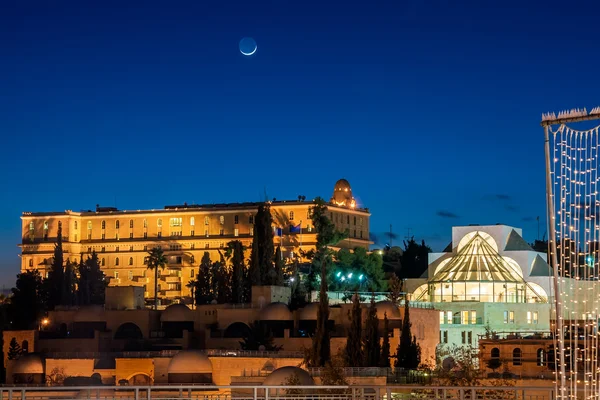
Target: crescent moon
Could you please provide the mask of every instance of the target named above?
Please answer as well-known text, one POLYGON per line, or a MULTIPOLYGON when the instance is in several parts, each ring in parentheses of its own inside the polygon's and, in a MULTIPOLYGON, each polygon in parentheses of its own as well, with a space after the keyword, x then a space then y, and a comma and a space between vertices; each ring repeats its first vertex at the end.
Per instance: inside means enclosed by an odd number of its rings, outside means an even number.
POLYGON ((253 51, 248 53, 247 53, 243 51, 241 51, 242 54, 246 56, 249 56, 254 54, 257 50, 257 46, 255 46, 253 51))

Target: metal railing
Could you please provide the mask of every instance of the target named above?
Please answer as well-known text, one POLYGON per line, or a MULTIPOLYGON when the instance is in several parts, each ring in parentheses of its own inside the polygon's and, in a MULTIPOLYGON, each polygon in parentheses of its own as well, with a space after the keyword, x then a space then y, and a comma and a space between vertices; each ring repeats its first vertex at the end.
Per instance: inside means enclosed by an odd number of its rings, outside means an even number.
POLYGON ((408 399, 447 400, 551 400, 555 398, 553 388, 541 387, 463 387, 437 386, 409 386, 405 385, 383 386, 372 385, 332 386, 286 386, 238 385, 223 386, 203 385, 158 385, 154 386, 84 386, 64 387, 0 386, 0 399, 19 400, 31 399, 44 400, 73 399, 128 399, 137 400, 168 399, 223 400, 266 400, 273 399, 296 400, 313 400, 317 399, 338 400, 399 400, 408 399))

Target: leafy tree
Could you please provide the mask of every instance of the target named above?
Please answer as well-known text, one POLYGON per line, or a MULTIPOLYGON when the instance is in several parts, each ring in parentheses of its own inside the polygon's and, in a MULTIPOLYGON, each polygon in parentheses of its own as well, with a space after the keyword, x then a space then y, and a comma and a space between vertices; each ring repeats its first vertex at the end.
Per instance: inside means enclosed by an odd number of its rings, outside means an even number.
POLYGON ((18 359, 21 355, 22 353, 22 349, 15 337, 13 337, 10 342, 7 356, 9 360, 14 360, 18 359))
POLYGON ((300 280, 298 260, 297 259, 293 261, 291 268, 290 275, 291 298, 290 303, 290 309, 293 310, 304 307, 307 303, 306 298, 306 294, 303 282, 300 280))
POLYGON ((92 304, 101 305, 105 304, 105 289, 107 285, 104 272, 101 270, 97 255, 94 251, 84 262, 82 257, 79 266, 79 278, 77 288, 77 296, 78 304, 83 305, 88 305, 92 304))
POLYGON ((220 304, 231 303, 231 272, 226 266, 224 259, 221 256, 221 261, 213 263, 212 270, 213 275, 211 280, 216 283, 215 301, 220 304))
POLYGON ((322 198, 318 197, 314 200, 314 204, 310 210, 312 223, 315 229, 317 242, 314 250, 301 253, 303 257, 311 260, 311 267, 306 282, 306 288, 309 293, 316 289, 317 277, 324 260, 326 263, 326 270, 331 271, 332 256, 332 252, 328 247, 336 244, 347 237, 347 232, 341 232, 336 229, 334 223, 326 216, 327 207, 325 202, 322 198))
POLYGON ((386 296, 389 300, 396 305, 398 305, 400 300, 401 300, 402 294, 403 285, 401 280, 394 274, 388 281, 388 292, 386 296))
POLYGON ((77 280, 75 274, 74 268, 77 265, 69 260, 67 260, 65 267, 64 274, 64 278, 62 298, 61 304, 67 306, 72 306, 76 304, 76 293, 75 289, 77 280))
POLYGON ((381 350, 379 336, 379 322, 377 316, 377 312, 374 295, 372 297, 370 306, 368 310, 365 326, 364 347, 364 353, 365 359, 364 366, 371 367, 379 367, 380 352, 381 350))
POLYGON ((275 261, 274 276, 272 279, 272 284, 279 286, 284 286, 284 272, 285 264, 282 255, 281 250, 281 246, 278 246, 275 255, 275 261))
POLYGON ((244 334, 243 341, 239 343, 243 350, 260 350, 264 348, 265 351, 280 351, 283 347, 274 345, 274 338, 271 331, 266 325, 259 322, 260 321, 256 321, 250 324, 249 331, 244 334))
POLYGON ((350 326, 347 338, 345 356, 346 365, 350 367, 362 367, 364 358, 362 347, 362 311, 358 294, 356 293, 353 297, 353 303, 351 311, 349 312, 350 326))
POLYGON ((421 277, 428 267, 428 254, 432 251, 430 247, 426 245, 423 240, 420 244, 415 241, 413 236, 409 241, 404 241, 404 249, 401 258, 401 268, 399 278, 403 279, 412 278, 417 278, 421 277))
POLYGON ((158 246, 152 249, 148 252, 147 261, 147 268, 154 271, 154 309, 157 310, 158 300, 158 269, 164 269, 167 264, 167 259, 163 252, 162 247, 158 246))
POLYGON ((62 304, 64 289, 64 264, 62 244, 62 228, 59 223, 56 242, 54 250, 54 255, 48 276, 44 283, 45 283, 47 296, 47 304, 49 309, 52 310, 57 306, 62 304))
POLYGON ((30 270, 17 275, 16 287, 11 289, 13 294, 9 310, 14 329, 20 330, 35 329, 39 318, 43 315, 44 307, 44 298, 42 278, 38 270, 30 270))
POLYGON ((346 249, 339 250, 335 255, 336 260, 329 272, 330 289, 335 290, 357 291, 362 290, 381 291, 385 289, 386 285, 381 258, 378 254, 374 253, 369 254, 365 248, 358 247, 352 252, 346 249))
POLYGON ((492 357, 490 358, 489 358, 486 364, 487 368, 491 369, 493 372, 502 366, 502 362, 499 357, 492 357))
POLYGON ((410 321, 409 308, 409 304, 408 300, 405 300, 405 304, 404 317, 402 323, 402 329, 397 350, 395 368, 416 369, 420 364, 421 352, 419 344, 416 343, 416 338, 412 337, 411 328, 412 325, 410 321))
POLYGON ((324 367, 331 357, 330 338, 328 326, 329 314, 329 307, 327 291, 326 274, 326 266, 324 261, 322 262, 321 279, 321 286, 319 296, 319 307, 317 311, 317 324, 315 333, 312 339, 312 349, 310 359, 310 365, 314 367, 324 367))
POLYGON ((390 339, 389 321, 387 317, 387 313, 384 313, 384 324, 383 337, 383 341, 381 345, 381 353, 379 361, 379 366, 383 368, 390 368, 390 344, 389 337, 390 339))
POLYGON ((212 263, 209 252, 205 252, 201 260, 198 273, 196 279, 196 287, 195 292, 197 305, 206 304, 211 301, 211 284, 210 284, 212 263))
POLYGON ((244 277, 245 273, 244 254, 244 248, 242 242, 238 240, 231 241, 227 244, 226 257, 231 261, 231 295, 233 303, 244 303, 244 277))

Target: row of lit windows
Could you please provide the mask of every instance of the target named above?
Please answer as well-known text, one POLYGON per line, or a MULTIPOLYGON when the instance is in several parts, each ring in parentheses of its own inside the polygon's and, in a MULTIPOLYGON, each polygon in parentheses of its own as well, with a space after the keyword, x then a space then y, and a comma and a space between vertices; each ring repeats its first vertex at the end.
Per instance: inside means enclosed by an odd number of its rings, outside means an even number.
POLYGON ((455 316, 452 311, 440 311, 440 324, 462 324, 464 325, 481 323, 482 322, 477 320, 477 313, 475 310, 467 311, 462 311, 459 313, 455 316))
MULTIPOLYGON (((330 220, 333 222, 339 222, 343 223, 344 222, 342 214, 330 212, 330 220), (335 220, 334 218, 335 215, 335 220)), ((362 217, 358 217, 358 225, 361 226, 363 225, 363 221, 362 217)), ((346 215, 346 224, 350 225, 350 215, 346 215)), ((353 225, 357 225, 357 217, 353 215, 353 225)))

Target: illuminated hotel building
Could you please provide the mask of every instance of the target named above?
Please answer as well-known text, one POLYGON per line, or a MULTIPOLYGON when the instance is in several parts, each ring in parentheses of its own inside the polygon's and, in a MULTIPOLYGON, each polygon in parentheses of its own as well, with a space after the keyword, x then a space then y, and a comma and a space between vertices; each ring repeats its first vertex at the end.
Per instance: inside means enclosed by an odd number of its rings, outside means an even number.
MULTIPOLYGON (((247 249, 251 248, 255 215, 260 203, 230 203, 220 204, 166 206, 162 209, 144 210, 119 210, 107 207, 97 207, 95 211, 33 212, 24 212, 22 218, 21 270, 38 269, 45 276, 51 265, 59 224, 62 228, 64 259, 76 262, 95 251, 98 255, 101 267, 110 281, 110 286, 144 286, 145 298, 154 298, 153 273, 148 272, 144 262, 148 250, 161 245, 168 260, 167 268, 160 270, 159 287, 159 297, 163 299, 179 299, 190 295, 190 288, 186 287, 189 281, 195 278, 202 255, 208 251, 212 261, 217 261, 229 241, 240 240, 247 249)), ((299 249, 306 251, 315 248, 316 234, 310 218, 310 212, 313 202, 300 197, 296 200, 286 201, 272 200, 271 207, 274 223, 276 245, 281 244, 284 257, 292 259, 299 256, 299 249)), ((350 185, 344 178, 336 183, 327 211, 337 229, 348 232, 348 238, 338 244, 340 248, 369 247, 369 210, 357 207, 350 185)))

